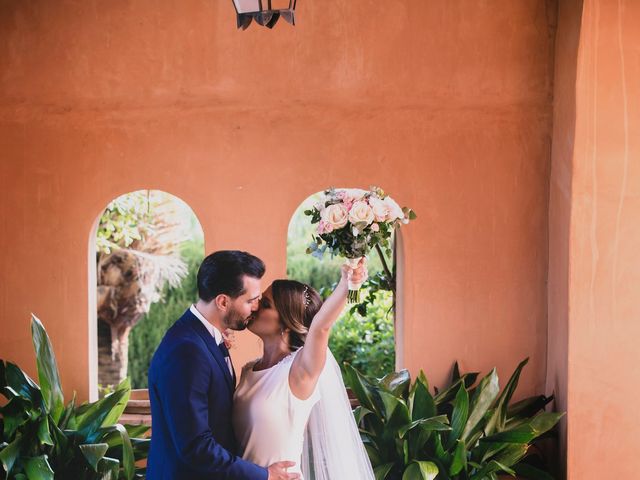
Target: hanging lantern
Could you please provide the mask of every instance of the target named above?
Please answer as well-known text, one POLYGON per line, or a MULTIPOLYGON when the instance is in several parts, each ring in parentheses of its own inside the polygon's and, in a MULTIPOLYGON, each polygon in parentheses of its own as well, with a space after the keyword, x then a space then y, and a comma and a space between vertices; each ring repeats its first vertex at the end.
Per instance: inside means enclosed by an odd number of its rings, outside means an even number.
POLYGON ((290 24, 295 25, 295 14, 296 0, 232 0, 237 14, 237 27, 246 30, 253 20, 260 25, 271 28, 276 24, 279 18, 282 18, 290 24))

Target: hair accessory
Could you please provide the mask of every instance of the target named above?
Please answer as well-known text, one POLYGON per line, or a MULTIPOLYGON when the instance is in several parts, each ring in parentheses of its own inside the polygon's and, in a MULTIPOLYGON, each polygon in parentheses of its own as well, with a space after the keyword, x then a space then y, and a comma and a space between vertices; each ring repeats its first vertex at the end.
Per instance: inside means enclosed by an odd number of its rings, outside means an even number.
POLYGON ((311 298, 308 290, 308 286, 306 284, 304 287, 304 291, 303 291, 305 310, 307 306, 308 307, 311 302, 311 298))

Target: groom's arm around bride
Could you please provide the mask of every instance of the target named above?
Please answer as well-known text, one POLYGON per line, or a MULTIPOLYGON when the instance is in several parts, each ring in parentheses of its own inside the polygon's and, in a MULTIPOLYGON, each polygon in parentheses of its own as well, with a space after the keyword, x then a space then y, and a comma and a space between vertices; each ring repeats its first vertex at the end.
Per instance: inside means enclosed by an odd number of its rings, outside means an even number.
POLYGON ((244 460, 237 455, 237 446, 231 422, 231 413, 235 380, 235 374, 220 334, 226 327, 241 331, 246 325, 247 319, 256 308, 261 293, 260 282, 265 270, 263 261, 247 253, 236 251, 215 252, 205 259, 198 273, 198 291, 200 299, 167 331, 152 360, 149 372, 149 391, 152 413, 152 436, 146 479, 151 480, 292 480, 300 477, 296 474, 288 474, 286 470, 292 462, 280 462, 265 468, 244 460))

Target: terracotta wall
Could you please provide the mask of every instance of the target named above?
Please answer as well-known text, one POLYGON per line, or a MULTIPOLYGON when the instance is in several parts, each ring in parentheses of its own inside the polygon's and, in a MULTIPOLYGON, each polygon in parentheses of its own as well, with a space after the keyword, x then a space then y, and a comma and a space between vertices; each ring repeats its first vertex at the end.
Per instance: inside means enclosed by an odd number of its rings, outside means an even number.
MULTIPOLYGON (((559 2, 558 21, 555 48, 553 137, 552 144, 552 163, 550 179, 549 228, 548 316, 548 331, 546 393, 555 395, 554 410, 567 411, 568 391, 568 353, 569 277, 571 229, 572 183, 576 117, 576 81, 577 61, 582 13, 582 0, 567 0, 559 2)), ((567 416, 560 423, 560 473, 566 476, 566 454, 567 416)))
MULTIPOLYGON (((34 371, 28 324, 30 311, 40 315, 55 345, 66 391, 77 390, 83 399, 89 395, 89 247, 94 221, 108 202, 119 194, 142 188, 162 189, 187 201, 201 220, 208 249, 247 248, 266 260, 269 280, 285 275, 285 244, 289 219, 298 204, 310 194, 331 185, 381 185, 419 213, 420 219, 406 229, 403 302, 404 364, 414 372, 423 367, 435 385, 444 383, 456 358, 465 369, 486 370, 496 365, 504 381, 522 357, 532 357, 522 379, 521 396, 544 390, 547 335, 548 193, 555 4, 537 0, 470 2, 462 0, 418 1, 299 2, 299 26, 279 25, 272 31, 253 27, 238 33, 230 1, 43 1, 3 1, 0 5, 0 355, 34 371)), ((238 364, 256 354, 258 344, 247 336, 235 359, 238 364)))
POLYGON ((568 300, 569 330, 568 355, 568 471, 570 479, 639 478, 635 459, 640 451, 637 433, 640 427, 640 417, 634 405, 640 391, 640 371, 637 366, 639 360, 640 316, 640 256, 637 251, 640 241, 640 83, 640 3, 634 0, 606 1, 584 0, 576 83, 576 111, 569 252, 568 300))

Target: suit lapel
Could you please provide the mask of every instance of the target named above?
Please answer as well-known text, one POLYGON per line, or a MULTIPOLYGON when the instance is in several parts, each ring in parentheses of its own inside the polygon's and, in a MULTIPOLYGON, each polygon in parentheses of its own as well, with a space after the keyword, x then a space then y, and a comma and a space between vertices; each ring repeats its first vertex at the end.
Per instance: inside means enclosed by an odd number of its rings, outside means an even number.
POLYGON ((233 392, 234 388, 233 378, 232 377, 222 352, 216 343, 214 339, 207 329, 195 315, 189 310, 187 310, 184 316, 185 320, 196 332, 203 340, 208 349, 216 361, 218 365, 222 370, 226 381, 231 391, 233 392))

